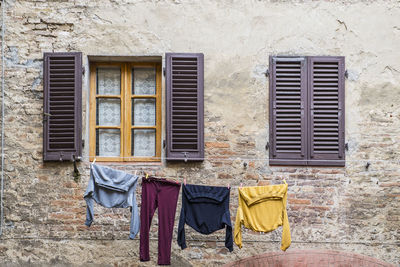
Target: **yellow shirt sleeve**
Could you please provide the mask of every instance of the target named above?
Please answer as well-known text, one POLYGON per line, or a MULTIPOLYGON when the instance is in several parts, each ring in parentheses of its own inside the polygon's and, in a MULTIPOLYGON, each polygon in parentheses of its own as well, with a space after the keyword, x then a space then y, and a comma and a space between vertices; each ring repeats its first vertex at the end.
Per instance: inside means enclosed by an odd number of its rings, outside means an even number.
POLYGON ((282 200, 283 202, 283 223, 282 228, 283 226, 282 235, 281 246, 281 250, 285 251, 290 245, 291 243, 291 236, 290 229, 287 212, 287 189, 282 200))
POLYGON ((241 205, 241 201, 240 194, 239 192, 238 208, 235 221, 234 234, 234 241, 236 245, 240 248, 242 248, 242 237, 241 226, 243 223, 243 213, 241 205))

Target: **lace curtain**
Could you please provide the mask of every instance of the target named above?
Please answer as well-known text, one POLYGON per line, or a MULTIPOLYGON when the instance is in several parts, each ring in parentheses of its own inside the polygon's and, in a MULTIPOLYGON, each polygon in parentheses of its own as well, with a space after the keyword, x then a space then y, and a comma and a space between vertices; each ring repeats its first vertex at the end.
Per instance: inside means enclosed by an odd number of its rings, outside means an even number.
MULTIPOLYGON (((104 126, 120 126, 121 110, 120 98, 97 98, 97 125, 104 126)), ((120 95, 121 89, 121 75, 120 68, 97 68, 97 94, 102 95, 120 95)), ((120 131, 117 129, 98 129, 96 133, 97 139, 97 155, 102 156, 120 156, 120 131)))
MULTIPOLYGON (((132 125, 137 126, 155 126, 156 122, 156 101, 152 98, 142 98, 132 100, 132 125)), ((155 156, 155 146, 156 138, 155 130, 149 129, 137 129, 132 131, 132 156, 147 157, 155 156)), ((156 95, 156 72, 155 68, 134 68, 133 73, 133 94, 138 95, 156 95)))

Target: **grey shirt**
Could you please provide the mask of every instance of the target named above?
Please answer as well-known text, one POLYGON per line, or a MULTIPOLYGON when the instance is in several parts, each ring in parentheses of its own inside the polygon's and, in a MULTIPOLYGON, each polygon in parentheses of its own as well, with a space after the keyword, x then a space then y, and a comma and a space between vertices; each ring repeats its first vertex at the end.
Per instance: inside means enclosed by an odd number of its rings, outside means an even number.
POLYGON ((99 165, 91 164, 90 178, 84 197, 87 204, 87 211, 85 225, 89 226, 92 224, 94 216, 93 201, 107 208, 124 208, 131 207, 130 239, 134 239, 139 230, 139 216, 135 193, 137 184, 138 176, 135 176, 122 171, 99 165))

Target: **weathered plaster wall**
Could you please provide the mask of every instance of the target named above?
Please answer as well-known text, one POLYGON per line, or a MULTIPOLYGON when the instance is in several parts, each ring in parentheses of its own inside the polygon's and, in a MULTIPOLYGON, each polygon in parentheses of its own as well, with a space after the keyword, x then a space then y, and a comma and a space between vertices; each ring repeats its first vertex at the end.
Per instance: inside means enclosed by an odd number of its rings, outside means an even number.
MULTIPOLYGON (((396 264, 400 264, 400 51, 400 1, 133 1, 77 0, 39 1, 7 0, 6 31, 5 193, 4 197, 5 229, 0 241, 0 258, 2 262, 49 264, 138 264, 138 240, 128 240, 128 210, 108 210, 96 207, 96 221, 89 230, 84 226, 85 206, 82 196, 88 180, 88 147, 79 168, 83 178, 77 184, 72 179, 72 163, 42 163, 42 56, 45 51, 82 51, 87 68, 87 55, 162 55, 166 52, 202 52, 205 56, 205 133, 207 160, 199 164, 129 164, 114 167, 129 171, 141 168, 160 175, 184 177, 191 183, 217 185, 240 185, 275 184, 284 179, 290 184, 288 206, 293 242, 291 248, 334 249, 360 253, 396 264), (346 140, 349 144, 346 168, 270 167, 267 160, 268 152, 265 148, 268 138, 268 81, 264 74, 270 55, 345 55, 349 77, 346 81, 346 140), (365 166, 368 161, 372 164, 367 170, 365 166)), ((246 231, 244 248, 230 253, 223 246, 224 231, 204 237, 187 228, 188 249, 181 251, 173 240, 173 264, 189 265, 220 264, 279 249, 280 230, 262 236, 246 231)), ((157 228, 155 220, 152 227, 151 255, 152 261, 146 265, 155 265, 157 256, 157 228)), ((234 220, 237 204, 237 193, 234 189, 231 195, 231 215, 234 220)), ((85 73, 84 96, 87 100, 88 77, 85 73)), ((85 137, 88 144, 87 126, 84 118, 85 137)), ((88 106, 84 100, 84 112, 88 106)))

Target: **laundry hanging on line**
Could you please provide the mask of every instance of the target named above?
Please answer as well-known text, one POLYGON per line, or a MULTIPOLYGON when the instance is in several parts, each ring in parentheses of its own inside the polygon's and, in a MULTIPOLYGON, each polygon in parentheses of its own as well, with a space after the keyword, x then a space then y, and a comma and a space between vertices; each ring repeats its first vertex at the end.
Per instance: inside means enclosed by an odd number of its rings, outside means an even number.
POLYGON ((274 230, 281 226, 283 227, 281 245, 281 250, 285 251, 290 246, 291 242, 290 230, 286 207, 288 186, 285 180, 284 184, 278 185, 259 186, 239 188, 239 204, 236 216, 235 224, 234 237, 235 244, 240 248, 242 248, 242 240, 241 225, 256 232, 264 232, 266 233, 274 230))
POLYGON ((175 182, 164 179, 160 179, 152 177, 142 179, 141 217, 140 234, 140 261, 150 261, 149 246, 149 234, 152 218, 156 209, 158 208, 158 238, 158 265, 170 265, 172 236, 175 218, 176 209, 180 187, 180 183, 175 182))
MULTIPOLYGON (((185 180, 182 192, 182 206, 179 221, 177 240, 179 245, 182 249, 187 248, 185 234, 184 225, 187 224, 200 233, 209 234, 226 227, 225 245, 231 252, 233 248, 233 240, 242 249, 242 240, 241 225, 258 232, 269 232, 275 230, 278 226, 283 226, 281 249, 285 250, 289 247, 291 242, 290 231, 286 208, 288 186, 285 180, 283 185, 243 187, 238 187, 239 201, 235 224, 234 237, 232 237, 232 224, 230 220, 229 202, 230 196, 230 187, 198 185, 187 185, 185 180)), ((177 178, 160 178, 146 175, 142 179, 142 198, 140 220, 135 194, 138 176, 130 174, 104 166, 92 164, 90 174, 89 184, 84 195, 87 205, 86 225, 91 226, 94 217, 93 201, 105 207, 111 208, 115 207, 122 208, 131 207, 130 238, 134 238, 140 230, 141 234, 140 245, 140 261, 149 261, 149 231, 154 212, 158 207, 159 221, 159 235, 158 244, 159 250, 158 264, 165 265, 170 265, 172 235, 178 197, 181 183, 173 181, 177 178)))
POLYGON ((87 209, 85 225, 90 227, 94 219, 94 201, 103 206, 109 208, 126 208, 131 207, 132 211, 131 210, 130 233, 129 238, 133 240, 139 231, 139 216, 136 198, 136 188, 138 176, 132 175, 122 171, 117 170, 104 166, 92 164, 91 168, 89 182, 84 197, 87 205, 87 209))
POLYGON ((226 187, 207 186, 199 185, 189 185, 182 185, 182 206, 179 220, 177 241, 180 247, 183 249, 187 248, 186 242, 184 225, 187 224, 197 231, 203 234, 210 234, 221 229, 226 228, 225 246, 231 251, 233 251, 232 228, 229 209, 230 189, 226 187))

